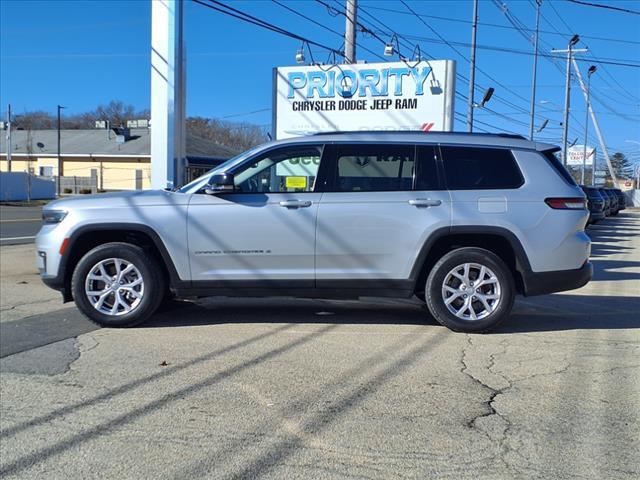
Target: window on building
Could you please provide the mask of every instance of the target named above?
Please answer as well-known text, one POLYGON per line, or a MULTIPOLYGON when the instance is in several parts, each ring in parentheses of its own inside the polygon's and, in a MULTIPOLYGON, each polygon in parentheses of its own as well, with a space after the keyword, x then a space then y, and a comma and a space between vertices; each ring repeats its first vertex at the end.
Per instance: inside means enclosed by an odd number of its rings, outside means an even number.
POLYGON ((337 163, 336 190, 345 192, 370 191, 405 191, 412 190, 415 164, 414 159, 415 147, 411 145, 396 145, 392 144, 380 145, 362 144, 364 145, 340 145, 337 150, 337 163))
POLYGON ((296 146, 276 150, 263 155, 244 169, 234 173, 236 190, 245 193, 273 193, 296 192, 310 192, 314 191, 322 154, 322 146, 296 146))
POLYGON ((42 176, 49 177, 53 176, 53 167, 51 166, 43 166, 39 167, 39 175, 42 176))
POLYGON ((452 147, 442 146, 441 151, 448 188, 452 190, 517 189, 524 183, 522 175, 510 150, 506 149, 475 147, 452 147))

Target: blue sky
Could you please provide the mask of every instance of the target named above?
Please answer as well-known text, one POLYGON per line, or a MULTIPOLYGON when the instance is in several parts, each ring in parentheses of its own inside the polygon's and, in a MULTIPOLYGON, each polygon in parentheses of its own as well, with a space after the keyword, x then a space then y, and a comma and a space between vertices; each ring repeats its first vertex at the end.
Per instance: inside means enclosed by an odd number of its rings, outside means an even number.
MULTIPOLYGON (((16 114, 29 110, 54 111, 57 104, 65 105, 70 113, 84 111, 116 98, 141 109, 149 106, 150 72, 150 1, 69 1, 1 0, 0 5, 0 111, 10 102, 16 114)), ((300 42, 242 22, 189 1, 185 8, 187 56, 187 114, 269 125, 271 120, 272 67, 292 64, 300 42)), ((477 127, 493 131, 500 129, 527 134, 532 62, 531 55, 500 51, 493 48, 531 52, 533 46, 517 31, 497 4, 505 4, 512 19, 532 29, 535 21, 534 0, 480 0, 477 45, 485 47, 477 50, 477 90, 492 86, 497 90, 487 106, 497 113, 476 110, 477 127)), ((432 58, 457 60, 459 75, 469 77, 469 52, 472 1, 409 1, 411 6, 440 35, 454 44, 455 52, 397 1, 360 0, 360 20, 381 33, 393 31, 407 38, 402 54, 410 55, 409 43, 419 43, 423 54, 432 58)), ((589 47, 590 53, 583 58, 640 63, 640 16, 574 4, 563 0, 543 0, 540 38, 543 49, 565 48, 572 33, 581 34, 580 48, 589 47)), ((607 143, 612 150, 624 152, 640 161, 640 145, 626 141, 640 142, 640 68, 601 64, 592 79, 593 103, 607 143)), ((560 143, 565 72, 546 58, 539 59, 536 123, 549 119, 549 126, 537 137, 550 142, 560 143)), ((342 38, 268 0, 233 2, 233 6, 303 36, 340 49, 342 38)), ((338 32, 343 31, 345 20, 315 1, 280 1, 338 32)), ((584 136, 585 103, 579 88, 573 88, 569 140, 584 136)), ((384 46, 377 40, 359 33, 358 59, 381 61, 365 49, 381 54, 384 46)), ((460 97, 456 100, 456 130, 465 130, 466 105, 460 97)), ((640 11, 640 1, 596 1, 602 3, 640 11)), ((459 77, 456 90, 466 97, 468 85, 459 77)), ((327 61, 327 53, 314 47, 315 60, 327 61)), ((340 8, 344 1, 324 0, 340 8)), ((584 73, 591 63, 579 63, 584 73)), ((590 124, 591 143, 597 142, 590 124)))

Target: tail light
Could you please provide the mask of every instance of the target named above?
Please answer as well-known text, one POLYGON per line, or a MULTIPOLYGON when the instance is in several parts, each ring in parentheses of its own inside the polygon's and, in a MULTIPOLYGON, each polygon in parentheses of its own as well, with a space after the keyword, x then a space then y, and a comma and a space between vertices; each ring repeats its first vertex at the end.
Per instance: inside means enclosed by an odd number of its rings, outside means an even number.
POLYGON ((548 198, 544 200, 546 204, 553 209, 572 210, 580 210, 586 208, 586 198, 575 197, 573 198, 548 198))

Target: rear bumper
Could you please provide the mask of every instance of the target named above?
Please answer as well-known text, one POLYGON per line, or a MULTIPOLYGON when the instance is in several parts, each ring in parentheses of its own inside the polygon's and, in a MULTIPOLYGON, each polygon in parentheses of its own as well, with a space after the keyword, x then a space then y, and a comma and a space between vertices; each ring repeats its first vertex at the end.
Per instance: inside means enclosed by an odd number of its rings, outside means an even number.
POLYGON ((590 216, 589 221, 596 220, 601 220, 605 218, 606 218, 605 212, 602 210, 600 211, 590 211, 590 216))
POLYGON ((526 271, 522 272, 525 296, 531 296, 540 295, 576 289, 582 287, 590 281, 593 275, 593 267, 591 263, 587 261, 581 268, 573 270, 568 270, 541 272, 526 271))

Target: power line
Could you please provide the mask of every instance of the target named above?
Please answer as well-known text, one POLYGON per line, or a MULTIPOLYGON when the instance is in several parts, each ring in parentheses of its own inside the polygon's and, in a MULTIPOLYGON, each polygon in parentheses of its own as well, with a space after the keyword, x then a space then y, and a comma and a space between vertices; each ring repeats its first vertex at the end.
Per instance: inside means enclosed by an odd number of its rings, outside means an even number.
POLYGON ((192 0, 193 2, 243 21, 291 38, 319 47, 336 54, 342 56, 342 52, 336 50, 331 47, 309 39, 289 31, 253 16, 215 0, 208 0, 211 4, 201 0, 192 0))
MULTIPOLYGON (((506 90, 519 97, 528 103, 528 100, 518 94, 502 84, 482 70, 478 68, 478 71, 485 75, 497 84, 501 86, 506 90)), ((495 97, 498 102, 513 108, 519 109, 524 112, 527 112, 527 110, 513 103, 498 97, 495 97)), ((450 44, 447 40, 442 37, 440 37, 444 43, 446 43, 461 57, 466 61, 469 62, 469 61, 464 54, 450 44)), ((368 13, 365 9, 361 8, 362 12, 372 18, 375 22, 383 25, 383 27, 388 28, 382 22, 372 15, 368 13)), ((468 84, 470 80, 460 73, 456 73, 457 77, 468 84)), ((390 31, 397 37, 406 39, 405 36, 392 30, 390 31)), ((458 92, 456 92, 456 96, 461 97, 467 102, 469 98, 458 92)), ((481 93, 483 88, 476 84, 475 89, 481 93)), ((507 118, 507 120, 512 122, 517 123, 517 120, 507 118)), ((385 41, 376 35, 376 37, 383 42, 385 41)), ((321 0, 315 0, 322 3, 321 0)))
MULTIPOLYGON (((309 17, 293 9, 277 0, 270 0, 275 3, 298 16, 307 20, 318 26, 322 27, 326 30, 331 32, 342 38, 344 36, 343 33, 337 31, 309 17)), ((361 45, 360 44, 360 48, 366 51, 379 58, 385 59, 375 52, 361 45)))
MULTIPOLYGON (((622 95, 622 96, 635 102, 640 103, 639 99, 622 85, 614 76, 609 73, 608 69, 602 66, 601 70, 612 79, 614 83, 616 83, 621 91, 620 93, 624 92, 627 95, 622 95)), ((549 4, 556 15, 558 17, 569 32, 574 31, 563 18, 555 7, 553 2, 549 0, 549 4)), ((600 59, 596 57, 592 50, 589 47, 583 40, 583 44, 589 49, 589 55, 598 63, 602 63, 600 59)), ((608 85, 615 91, 619 90, 614 87, 603 77, 603 81, 608 85)))
MULTIPOLYGON (((454 41, 450 40, 446 42, 434 38, 408 34, 403 34, 404 37, 408 39, 440 44, 448 44, 467 47, 471 45, 469 42, 454 41)), ((491 45, 477 44, 476 48, 483 50, 487 50, 522 55, 531 56, 535 55, 531 52, 507 47, 503 47, 491 45)), ((625 62, 632 62, 633 60, 620 59, 602 60, 595 60, 598 63, 640 68, 640 64, 622 63, 625 62)), ((558 58, 558 57, 549 53, 539 53, 538 56, 553 59, 558 58)), ((577 61, 584 62, 589 62, 594 63, 591 60, 583 58, 576 58, 577 61)))
MULTIPOLYGON (((472 22, 468 20, 458 19, 454 18, 423 14, 418 14, 420 17, 458 23, 471 24, 472 22)), ((581 36, 584 38, 588 38, 596 40, 623 43, 640 44, 640 41, 627 40, 595 36, 581 36)), ((384 11, 404 15, 410 15, 410 13, 383 7, 369 5, 366 7, 373 10, 384 11)), ((504 29, 516 29, 513 27, 485 22, 478 22, 478 26, 483 26, 504 29)), ((557 35, 566 36, 562 33, 557 31, 554 32, 546 30, 539 30, 539 33, 544 34, 557 35)), ((527 31, 534 32, 534 29, 526 28, 527 31)))
MULTIPOLYGON (((619 88, 614 87, 605 77, 600 76, 603 82, 609 86, 614 91, 618 92, 623 98, 634 101, 636 104, 640 103, 640 100, 617 81, 614 76, 610 74, 604 65, 601 65, 601 70, 613 80, 617 84, 619 88), (626 93, 625 96, 622 92, 626 93)), ((611 107, 600 97, 601 94, 619 103, 617 100, 599 91, 592 91, 591 95, 594 100, 601 105, 611 113, 627 121, 633 122, 634 120, 630 116, 611 107)), ((568 33, 574 31, 564 20, 551 1, 548 1, 553 11, 567 29, 568 33)), ((587 53, 592 57, 594 63, 602 64, 603 63, 591 50, 587 53)), ((581 61, 593 61, 587 58, 586 58, 581 61)), ((561 71, 561 67, 558 67, 561 71)))
MULTIPOLYGON (((596 92, 592 92, 591 97, 598 103, 610 112, 627 121, 635 122, 634 120, 622 113, 617 111, 611 107, 604 101, 603 101, 596 92)), ((505 3, 501 3, 496 0, 493 1, 499 9, 508 17, 513 17, 518 24, 523 24, 517 18, 516 16, 509 12, 505 3)), ((542 50, 544 53, 540 55, 546 58, 561 72, 563 72, 563 67, 554 58, 548 58, 551 52, 542 50)), ((561 33, 542 13, 541 15, 546 22, 559 33, 561 33)), ((586 60, 577 58, 576 60, 580 60, 584 61, 586 60)), ((570 31, 570 26, 566 25, 570 31)))
POLYGON ((628 9, 607 5, 593 3, 579 0, 565 0, 569 2, 582 5, 617 11, 638 15, 640 15, 640 12, 628 9))

